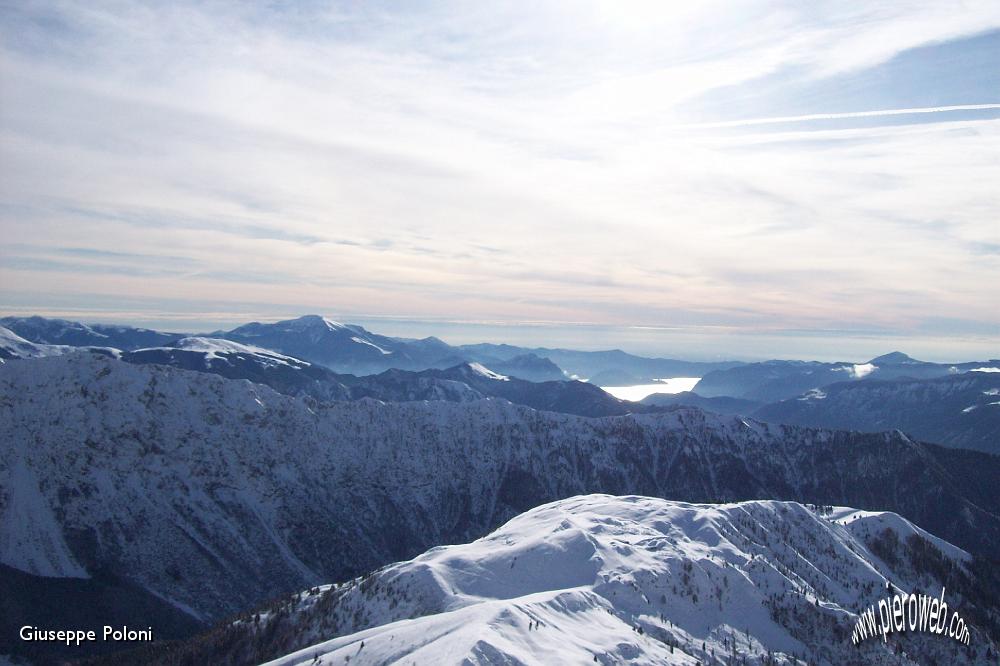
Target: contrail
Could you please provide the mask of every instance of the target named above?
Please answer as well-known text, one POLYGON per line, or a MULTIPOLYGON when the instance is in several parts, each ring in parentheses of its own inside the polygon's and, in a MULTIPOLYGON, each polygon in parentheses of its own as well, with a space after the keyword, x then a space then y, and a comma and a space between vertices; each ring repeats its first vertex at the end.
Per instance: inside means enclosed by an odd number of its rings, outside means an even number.
POLYGON ((858 118, 915 114, 923 114, 962 111, 989 110, 1000 109, 1000 103, 960 105, 914 108, 878 110, 838 113, 826 113, 792 116, 749 119, 680 125, 674 127, 678 129, 702 129, 735 127, 787 123, 806 122, 821 120, 858 118))

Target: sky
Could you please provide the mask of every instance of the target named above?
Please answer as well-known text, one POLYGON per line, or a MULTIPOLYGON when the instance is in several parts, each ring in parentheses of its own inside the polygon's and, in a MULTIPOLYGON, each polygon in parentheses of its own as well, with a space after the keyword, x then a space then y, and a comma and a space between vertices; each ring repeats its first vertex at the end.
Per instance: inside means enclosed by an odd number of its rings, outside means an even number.
POLYGON ((393 335, 437 334, 450 342, 499 341, 709 358, 803 357, 860 359, 897 348, 934 360, 1000 357, 1000 2, 667 2, 122 3, 0 1, 0 314, 34 314, 196 331, 317 312, 393 335))

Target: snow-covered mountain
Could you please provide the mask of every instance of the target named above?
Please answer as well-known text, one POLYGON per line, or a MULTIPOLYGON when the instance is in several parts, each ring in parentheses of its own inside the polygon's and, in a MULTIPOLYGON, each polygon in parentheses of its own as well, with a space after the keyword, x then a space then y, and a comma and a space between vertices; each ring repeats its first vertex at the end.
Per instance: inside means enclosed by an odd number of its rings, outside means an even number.
POLYGON ((453 366, 466 360, 465 355, 437 338, 411 339, 390 337, 374 334, 359 326, 342 324, 317 315, 309 315, 270 324, 250 323, 226 332, 219 332, 212 335, 281 352, 304 360, 323 365, 338 372, 358 374, 374 374, 392 368, 419 370, 428 368, 453 366))
POLYGON ((93 353, 8 361, 0 370, 0 562, 34 575, 90 575, 99 570, 113 570, 201 619, 217 618, 282 593, 331 580, 343 580, 391 561, 409 558, 432 545, 474 539, 520 512, 548 501, 586 492, 630 493, 704 501, 766 497, 892 509, 961 546, 976 552, 995 552, 1000 536, 997 457, 913 443, 903 435, 843 433, 776 426, 680 408, 663 413, 592 419, 527 409, 504 401, 383 403, 372 400, 324 403, 281 395, 262 385, 157 365, 135 365, 93 353))
MULTIPOLYGON (((434 337, 419 339, 396 338, 374 334, 359 326, 342 324, 317 315, 308 315, 271 324, 250 323, 229 331, 222 331, 200 336, 155 331, 141 328, 95 324, 89 325, 66 320, 38 317, 4 317, 0 322, 29 342, 44 345, 113 348, 125 351, 149 350, 155 348, 177 348, 181 340, 210 340, 218 352, 222 347, 219 341, 225 339, 259 350, 276 352, 344 373, 376 374, 392 368, 415 370, 452 367, 461 363, 475 361, 473 356, 434 337)), ((491 359, 490 367, 498 373, 532 381, 553 381, 567 378, 563 371, 550 360, 530 353, 491 359)), ((169 362, 176 365, 181 357, 176 355, 169 362)), ((178 365, 194 362, 192 356, 178 365)))
POLYGON ((8 328, 0 326, 0 363, 6 359, 25 358, 31 358, 54 355, 61 353, 60 348, 49 345, 41 345, 33 343, 19 336, 8 328))
POLYGON ((185 338, 169 346, 125 352, 120 357, 130 363, 167 365, 184 369, 212 373, 231 379, 245 379, 266 385, 279 392, 294 396, 308 396, 322 400, 354 400, 369 398, 391 402, 426 400, 461 402, 497 397, 534 408, 586 416, 618 415, 650 410, 644 406, 619 400, 593 385, 575 381, 550 381, 537 383, 497 373, 477 363, 464 363, 451 368, 414 371, 393 369, 374 375, 358 376, 336 373, 324 367, 260 348, 217 338, 185 338))
POLYGON ((348 400, 352 398, 350 389, 341 381, 343 377, 324 367, 262 348, 217 338, 187 337, 174 342, 170 346, 141 349, 123 353, 120 357, 126 362, 138 364, 157 364, 219 375, 231 379, 244 379, 269 386, 279 392, 295 396, 309 396, 324 400, 348 400))
POLYGON ((754 501, 730 504, 690 504, 647 497, 587 495, 552 502, 525 512, 485 537, 468 544, 440 547, 345 583, 315 587, 251 613, 167 654, 154 650, 145 658, 158 663, 253 663, 275 657, 270 666, 309 664, 702 664, 862 664, 993 663, 1000 617, 1000 579, 976 568, 968 554, 893 513, 861 511, 843 507, 807 507, 794 502, 754 501), (874 638, 855 647, 850 637, 860 612, 888 595, 887 584, 896 592, 946 592, 946 601, 973 625, 968 647, 948 638, 913 632, 886 642, 874 638))
POLYGON ((145 347, 162 346, 183 338, 185 334, 160 332, 148 329, 125 326, 94 324, 90 325, 67 320, 32 316, 30 317, 8 317, 0 318, 0 324, 25 339, 38 344, 61 345, 80 347, 109 347, 122 350, 131 350, 145 347))
POLYGON ((942 364, 916 360, 900 352, 893 352, 862 363, 841 362, 829 363, 814 361, 774 360, 715 371, 703 376, 693 390, 703 397, 728 396, 765 403, 775 402, 797 397, 811 390, 842 382, 859 381, 937 378, 970 371, 985 366, 1000 367, 1000 361, 972 362, 953 364, 942 364))
POLYGON ((120 350, 104 347, 77 346, 37 343, 27 340, 5 327, 0 326, 0 364, 6 360, 36 358, 47 356, 53 356, 84 351, 107 355, 114 357, 120 357, 120 350))
POLYGON ((925 380, 870 381, 835 384, 810 391, 801 396, 762 407, 753 415, 761 420, 816 427, 871 431, 899 429, 923 440, 951 446, 1000 453, 1000 372, 966 372, 961 374, 925 380))
MULTIPOLYGON (((413 371, 391 369, 376 375, 357 376, 337 373, 324 367, 262 348, 220 338, 188 337, 173 342, 168 346, 123 352, 111 349, 85 348, 109 354, 133 364, 156 364, 218 375, 230 379, 244 379, 265 385, 287 395, 325 400, 354 400, 369 398, 385 401, 439 400, 461 402, 497 397, 534 408, 586 416, 620 415, 652 410, 640 404, 619 400, 593 385, 576 381, 533 382, 495 372, 477 363, 464 363, 450 368, 413 371)), ((29 358, 74 352, 82 348, 66 346, 39 345, 25 341, 6 329, 0 328, 0 358, 29 358)))

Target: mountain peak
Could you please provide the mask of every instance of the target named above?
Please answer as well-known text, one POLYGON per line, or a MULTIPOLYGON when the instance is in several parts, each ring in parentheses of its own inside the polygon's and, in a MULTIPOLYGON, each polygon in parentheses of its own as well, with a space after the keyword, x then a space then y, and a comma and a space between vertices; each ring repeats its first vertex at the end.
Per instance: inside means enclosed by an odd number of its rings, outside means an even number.
POLYGON ((343 324, 319 315, 313 314, 309 314, 284 322, 291 328, 301 329, 324 328, 331 330, 341 330, 348 327, 343 324))
POLYGON ((921 362, 900 351, 894 351, 875 358, 869 360, 869 364, 880 365, 916 364, 921 362))
MULTIPOLYGON (((641 496, 582 495, 542 505, 517 516, 479 541, 431 550, 413 560, 393 564, 364 580, 394 602, 391 607, 368 596, 358 579, 337 587, 319 603, 319 589, 291 597, 286 632, 305 636, 326 622, 346 630, 339 636, 293 653, 271 664, 340 663, 359 653, 362 638, 365 663, 388 663, 400 654, 418 654, 423 663, 445 663, 467 653, 466 662, 479 661, 483 643, 490 640, 489 663, 707 663, 709 654, 725 655, 733 649, 736 627, 742 628, 738 640, 784 664, 794 652, 810 662, 826 658, 842 663, 857 654, 858 646, 810 629, 818 620, 845 627, 866 601, 862 590, 883 588, 887 579, 910 588, 914 585, 909 574, 866 559, 868 533, 886 531, 902 542, 914 536, 940 548, 948 565, 968 559, 963 551, 930 535, 896 514, 832 507, 827 517, 798 503, 762 500, 730 504, 691 504, 641 496), (758 543, 758 526, 781 533, 780 550, 758 543), (747 608, 766 608, 764 613, 746 613, 747 608)), ((890 654, 893 646, 872 640, 870 662, 890 654)), ((247 621, 236 627, 248 633, 275 621, 264 617, 256 627, 247 621)))

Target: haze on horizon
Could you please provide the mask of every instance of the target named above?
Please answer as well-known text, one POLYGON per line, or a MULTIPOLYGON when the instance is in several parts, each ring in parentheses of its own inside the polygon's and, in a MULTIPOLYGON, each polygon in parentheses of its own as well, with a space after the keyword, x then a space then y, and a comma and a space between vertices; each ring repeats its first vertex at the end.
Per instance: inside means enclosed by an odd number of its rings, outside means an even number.
POLYGON ((626 350, 662 356, 801 357, 860 360, 898 348, 931 361, 1000 356, 1000 5, 993 3, 698 3, 693 8, 654 2, 535 2, 496 7, 448 2, 295 4, 25 2, 0 6, 0 314, 34 314, 193 331, 319 312, 390 334, 626 350))

